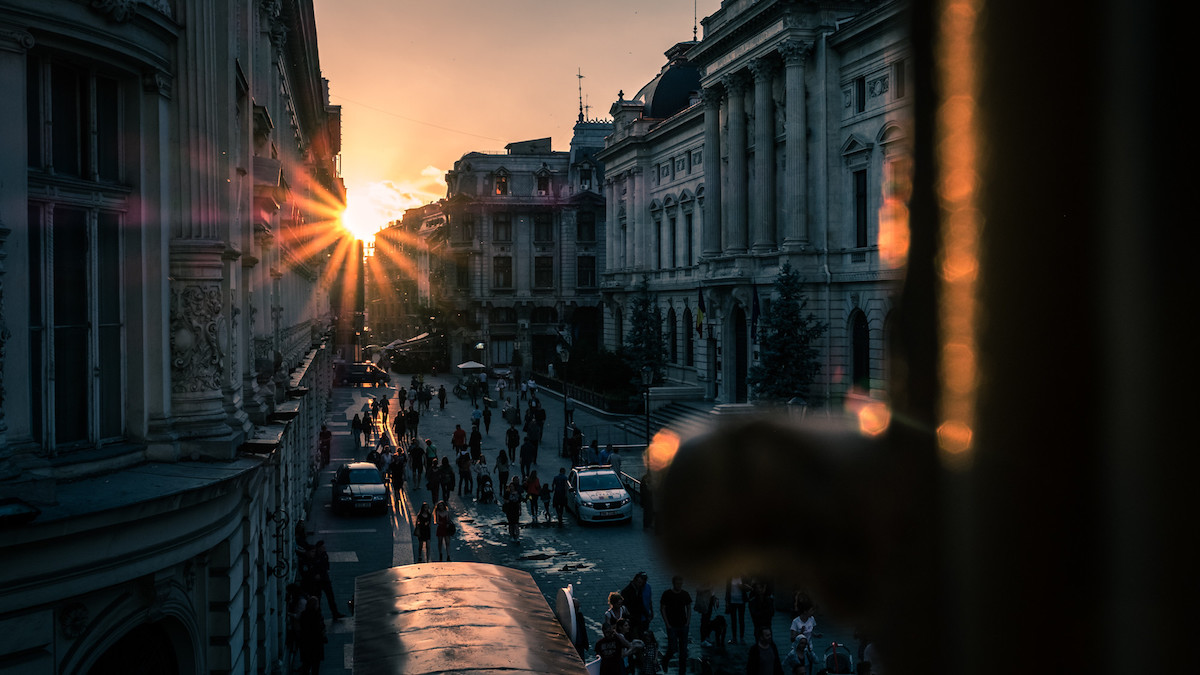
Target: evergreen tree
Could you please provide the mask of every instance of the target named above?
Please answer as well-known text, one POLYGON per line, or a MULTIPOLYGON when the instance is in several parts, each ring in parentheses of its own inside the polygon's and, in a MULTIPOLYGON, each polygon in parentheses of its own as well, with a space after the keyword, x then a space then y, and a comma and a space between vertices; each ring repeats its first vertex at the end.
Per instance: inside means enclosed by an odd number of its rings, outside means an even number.
POLYGON ((781 269, 775 284, 775 299, 771 302, 769 310, 761 317, 758 331, 759 343, 759 364, 750 369, 747 380, 756 399, 784 402, 798 396, 812 403, 815 394, 809 390, 820 370, 819 352, 817 344, 828 328, 827 324, 820 322, 812 312, 804 313, 808 299, 801 289, 802 279, 786 262, 781 269))
POLYGON ((639 378, 643 367, 649 365, 653 371, 655 383, 661 380, 665 366, 667 351, 664 338, 662 313, 651 294, 649 288, 648 277, 644 276, 629 305, 629 325, 622 357, 639 378))

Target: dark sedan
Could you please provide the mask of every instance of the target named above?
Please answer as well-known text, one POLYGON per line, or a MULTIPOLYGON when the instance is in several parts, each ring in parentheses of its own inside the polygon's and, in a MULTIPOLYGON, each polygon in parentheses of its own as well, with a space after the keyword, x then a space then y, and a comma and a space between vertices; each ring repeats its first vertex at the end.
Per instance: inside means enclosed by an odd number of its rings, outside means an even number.
POLYGON ((387 490, 381 474, 374 464, 367 462, 344 463, 338 468, 332 483, 331 508, 335 514, 345 511, 370 511, 378 513, 386 512, 388 503, 387 490))

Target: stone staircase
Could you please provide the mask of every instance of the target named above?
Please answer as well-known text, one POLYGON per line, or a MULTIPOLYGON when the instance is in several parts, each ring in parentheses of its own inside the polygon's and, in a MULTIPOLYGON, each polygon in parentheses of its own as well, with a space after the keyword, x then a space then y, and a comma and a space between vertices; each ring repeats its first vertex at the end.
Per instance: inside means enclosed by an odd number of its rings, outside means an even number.
MULTIPOLYGON (((650 416, 650 428, 652 433, 660 429, 667 428, 683 436, 689 436, 704 431, 713 421, 711 403, 703 401, 675 401, 653 409, 650 416)), ((636 414, 627 416, 620 426, 633 435, 645 435, 645 415, 636 414)))

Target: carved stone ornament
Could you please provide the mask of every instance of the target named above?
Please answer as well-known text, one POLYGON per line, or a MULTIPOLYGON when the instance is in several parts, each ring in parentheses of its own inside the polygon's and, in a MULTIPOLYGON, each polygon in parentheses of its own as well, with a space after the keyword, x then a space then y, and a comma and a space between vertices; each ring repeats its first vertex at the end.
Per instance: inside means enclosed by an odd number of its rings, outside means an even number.
POLYGON ((788 40, 779 45, 779 52, 783 57, 786 65, 796 65, 803 64, 811 52, 811 46, 809 43, 797 40, 788 40))
POLYGON ((168 100, 171 98, 173 79, 170 74, 160 70, 154 70, 145 72, 142 79, 143 89, 146 93, 156 94, 168 100))
POLYGON ((705 107, 710 108, 718 108, 723 98, 723 92, 716 88, 711 87, 700 90, 701 99, 705 107))
POLYGON ((21 29, 9 26, 0 26, 0 48, 12 51, 27 51, 35 46, 35 41, 32 35, 26 31, 21 29))
POLYGON ((758 58, 750 62, 748 67, 756 82, 762 82, 769 81, 775 71, 776 65, 774 61, 766 58, 758 58))
POLYGON ((60 630, 65 637, 74 640, 83 634, 90 620, 89 612, 84 604, 76 602, 63 607, 59 612, 58 618, 60 630))
POLYGON ((887 75, 884 75, 868 82, 867 87, 870 98, 873 98, 880 96, 887 92, 889 88, 889 84, 887 75))
POLYGON ((171 345, 172 389, 173 393, 194 393, 221 389, 222 357, 220 338, 223 329, 222 300, 220 285, 182 284, 172 289, 171 318, 171 345))
POLYGON ((722 83, 726 91, 732 96, 736 96, 744 94, 747 87, 748 79, 744 73, 740 71, 739 72, 728 74, 722 78, 722 83))
POLYGON ((105 15, 110 19, 117 22, 124 22, 129 20, 137 14, 139 6, 145 6, 155 10, 167 16, 171 16, 170 7, 166 0, 91 0, 90 5, 94 10, 105 15))

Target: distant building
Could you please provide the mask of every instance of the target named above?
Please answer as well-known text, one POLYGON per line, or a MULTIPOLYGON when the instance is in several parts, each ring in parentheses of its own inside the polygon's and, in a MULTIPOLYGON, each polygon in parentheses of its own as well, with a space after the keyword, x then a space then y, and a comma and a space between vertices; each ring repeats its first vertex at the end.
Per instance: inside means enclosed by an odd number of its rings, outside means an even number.
POLYGON ((612 128, 610 123, 584 120, 581 114, 568 152, 551 150, 550 138, 508 144, 504 153, 471 152, 463 156, 446 175, 448 193, 440 208, 445 217, 444 256, 432 255, 433 302, 444 310, 451 361, 482 360, 489 366, 521 368, 523 373, 546 371, 561 340, 560 332, 579 344, 598 347, 601 324, 599 273, 605 265, 604 203, 601 190, 605 166, 594 157, 612 128))
POLYGON ((331 319, 325 231, 313 227, 331 219, 345 201, 339 170, 340 115, 319 72, 312 0, 234 3, 138 1, 6 0, 0 12, 0 291, 0 559, 0 671, 32 674, 106 672, 274 672, 284 658, 284 585, 295 576, 293 529, 312 497, 317 432, 330 403, 331 356, 325 342, 331 319))
POLYGON ((613 350, 625 340, 629 297, 645 275, 666 316, 670 380, 693 387, 692 395, 730 404, 748 400, 747 373, 759 357, 751 334, 756 292, 763 312, 768 311, 774 280, 785 261, 805 278, 810 310, 830 325, 816 397, 838 399, 854 391, 878 396, 887 382, 884 335, 904 268, 902 231, 893 229, 884 206, 903 201, 908 173, 911 106, 906 4, 892 1, 823 5, 735 0, 704 20, 704 39, 672 46, 662 72, 633 97, 613 103, 614 132, 597 157, 607 165, 608 263, 602 275, 605 300, 605 345, 613 350))

